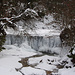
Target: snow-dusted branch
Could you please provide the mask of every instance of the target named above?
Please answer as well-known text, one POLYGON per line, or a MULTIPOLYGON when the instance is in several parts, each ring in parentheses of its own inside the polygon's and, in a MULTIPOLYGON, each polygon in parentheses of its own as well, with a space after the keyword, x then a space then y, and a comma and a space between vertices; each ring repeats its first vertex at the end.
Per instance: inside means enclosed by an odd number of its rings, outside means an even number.
POLYGON ((0 21, 4 21, 16 27, 19 25, 17 25, 12 21, 18 20, 16 19, 21 19, 21 17, 25 17, 30 16, 31 18, 35 18, 36 19, 35 15, 36 16, 38 16, 38 15, 35 10, 28 8, 24 11, 24 12, 17 16, 9 18, 5 17, 6 18, 0 18, 0 21))
POLYGON ((4 20, 8 20, 6 19, 10 20, 14 19, 21 18, 23 15, 28 16, 28 15, 32 17, 37 16, 38 16, 37 12, 35 10, 28 8, 24 11, 24 12, 17 16, 9 18, 5 17, 7 18, 0 18, 0 21, 4 20))

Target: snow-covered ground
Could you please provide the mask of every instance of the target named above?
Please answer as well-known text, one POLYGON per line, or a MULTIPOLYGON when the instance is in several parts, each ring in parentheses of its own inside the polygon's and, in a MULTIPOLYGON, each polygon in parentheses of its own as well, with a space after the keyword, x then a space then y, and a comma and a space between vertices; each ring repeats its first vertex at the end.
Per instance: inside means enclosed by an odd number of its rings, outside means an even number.
POLYGON ((34 50, 30 48, 32 47, 28 46, 26 45, 28 44, 24 44, 19 47, 16 45, 4 45, 4 46, 6 49, 1 52, 0 53, 0 74, 3 75, 24 75, 22 74, 27 75, 47 75, 47 72, 45 71, 51 71, 53 75, 57 74, 58 75, 75 75, 75 67, 73 67, 72 68, 72 63, 68 60, 68 58, 64 56, 65 57, 54 56, 44 55, 38 52, 37 52, 34 50), (70 65, 71 67, 71 68, 68 68, 68 69, 65 67, 60 69, 56 66, 61 63, 62 60, 67 60, 70 62, 66 65, 70 65), (27 62, 29 66, 23 67, 22 68, 22 64, 18 62, 19 60, 20 62, 21 58, 28 58, 28 61, 27 62), (39 55, 38 58, 37 56, 35 57, 30 57, 35 55, 39 55), (19 69, 17 72, 16 69, 19 69), (40 55, 41 54, 41 57, 40 55))
POLYGON ((26 48, 21 47, 20 49, 19 47, 12 45, 7 45, 3 47, 7 48, 5 49, 7 50, 2 50, 4 51, 0 52, 0 74, 3 75, 23 75, 21 73, 16 71, 15 68, 20 68, 22 66, 18 61, 22 59, 20 58, 28 57, 36 54, 36 51, 35 53, 33 49, 33 52, 30 51, 30 52, 26 50, 30 50, 32 49, 28 47, 28 49, 26 48))

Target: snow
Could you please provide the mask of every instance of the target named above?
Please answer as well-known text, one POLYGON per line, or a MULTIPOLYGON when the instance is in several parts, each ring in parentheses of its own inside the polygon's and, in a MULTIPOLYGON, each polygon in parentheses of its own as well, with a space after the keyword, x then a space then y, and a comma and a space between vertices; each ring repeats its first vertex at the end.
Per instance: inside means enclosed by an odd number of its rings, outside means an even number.
MULTIPOLYGON (((23 58, 23 57, 28 57, 36 54, 35 52, 29 52, 29 51, 25 51, 28 50, 25 48, 23 46, 19 48, 19 47, 16 46, 16 45, 6 45, 4 46, 6 48, 6 50, 4 50, 2 52, 0 52, 0 73, 1 75, 23 75, 19 72, 16 71, 15 68, 20 68, 22 65, 18 61, 21 60, 21 58, 23 58), (25 49, 26 49, 26 50, 25 49)), ((30 49, 30 48, 29 48, 30 49)))
MULTIPOLYGON (((8 34, 15 34, 15 30, 12 28, 7 27, 7 29, 5 29, 5 32, 8 34)), ((16 33, 18 34, 17 31, 16 33)))
POLYGON ((36 69, 31 67, 26 67, 21 70, 23 74, 28 75, 46 75, 46 72, 43 70, 36 69))
POLYGON ((51 52, 51 53, 55 53, 60 54, 62 49, 61 47, 55 47, 51 48, 46 46, 43 46, 39 48, 39 51, 46 52, 47 50, 51 52))
POLYGON ((74 55, 75 53, 75 47, 72 52, 74 55))
POLYGON ((38 29, 34 30, 29 30, 28 33, 33 36, 53 36, 61 34, 60 33, 58 30, 56 31, 52 29, 53 30, 49 29, 38 29))
POLYGON ((75 48, 72 53, 75 54, 75 48))
POLYGON ((5 23, 4 24, 2 21, 0 22, 3 27, 5 23))
POLYGON ((22 75, 18 72, 16 72, 15 68, 17 67, 21 67, 21 65, 22 64, 18 63, 18 59, 20 58, 10 56, 6 56, 1 58, 0 56, 0 74, 3 75, 22 75))
POLYGON ((45 16, 44 19, 44 23, 47 24, 53 21, 54 20, 52 15, 49 14, 45 16))
POLYGON ((38 16, 38 13, 35 10, 28 8, 24 12, 26 14, 26 16, 31 15, 32 17, 34 15, 38 16), (32 14, 33 12, 34 14, 32 14), (30 13, 31 12, 31 13, 30 13), (32 14, 32 15, 31 14, 32 14))
POLYGON ((59 72, 60 75, 75 75, 75 67, 73 68, 66 69, 64 68, 65 69, 60 69, 59 72))
POLYGON ((53 69, 57 69, 55 65, 60 63, 58 62, 60 59, 61 58, 57 57, 45 55, 46 56, 43 56, 35 58, 31 58, 28 60, 28 64, 31 65, 36 65, 35 68, 38 68, 50 71, 53 71, 53 69))
MULTIPOLYGON (((54 35, 59 36, 60 35, 60 31, 58 30, 52 29, 54 28, 49 28, 49 29, 43 24, 40 26, 41 23, 38 23, 39 27, 38 25, 37 29, 29 30, 27 30, 27 33, 33 36, 56 36, 54 35), (41 29, 44 27, 46 29, 41 29)), ((6 30, 5 28, 5 30, 7 34, 10 34, 17 35, 22 33, 20 32, 24 32, 22 34, 24 34, 25 31, 24 30, 22 26, 17 26, 20 28, 18 30, 20 31, 14 30, 13 29, 8 27, 6 30)), ((24 25, 23 23, 22 25, 24 25)), ((21 23, 22 23, 22 22, 21 21, 21 23)), ((18 23, 17 22, 17 24, 18 24, 18 23)), ((19 22, 19 24, 20 24, 20 23, 19 22)), ((37 24, 37 23, 36 22, 36 24, 37 24)))
MULTIPOLYGON (((47 23, 51 23, 53 21, 53 17, 50 15, 48 15, 44 17, 43 22, 39 21, 35 21, 34 23, 35 25, 35 29, 26 31, 31 35, 34 36, 53 36, 58 35, 56 36, 60 35, 60 30, 58 28, 58 30, 51 25, 46 25, 47 23), (48 19, 46 19, 47 16, 48 19)), ((56 25, 55 23, 54 25, 56 25)))
MULTIPOLYGON (((60 56, 53 56, 45 55, 37 57, 33 57, 29 58, 27 62, 29 63, 27 64, 34 66, 34 67, 29 66, 27 67, 23 67, 20 71, 16 71, 17 68, 21 68, 22 66, 22 64, 17 61, 20 61, 22 57, 23 58, 29 57, 35 55, 36 55, 39 53, 35 51, 36 50, 31 49, 31 47, 26 44, 28 43, 25 43, 21 44, 18 48, 17 44, 13 45, 4 45, 4 46, 6 49, 0 52, 0 74, 3 75, 22 75, 22 73, 26 75, 34 75, 32 74, 41 75, 46 75, 46 71, 54 71, 56 68, 58 71, 57 74, 64 75, 75 75, 75 67, 70 68, 66 69, 65 67, 61 69, 58 70, 58 69, 56 65, 61 64, 59 63, 63 60, 68 60, 65 56, 61 58, 60 56)), ((70 65, 72 65, 71 62, 70 65)))
POLYGON ((36 68, 45 69, 43 70, 53 71, 53 69, 56 69, 56 66, 52 65, 48 65, 47 63, 43 63, 43 65, 41 62, 40 64, 36 66, 36 68))
POLYGON ((21 44, 21 46, 19 47, 15 45, 6 45, 4 46, 6 48, 6 50, 4 50, 1 52, 3 55, 6 55, 6 56, 19 56, 19 57, 28 57, 28 56, 31 56, 36 54, 36 51, 34 51, 33 49, 31 49, 31 47, 23 43, 23 44, 21 44), (28 54, 30 54, 28 55, 28 54), (24 44, 24 45, 23 44, 24 44))
MULTIPOLYGON (((27 32, 29 34, 33 36, 56 36, 56 35, 60 35, 61 30, 59 30, 58 26, 55 23, 52 23, 54 20, 53 20, 53 16, 49 14, 49 15, 47 15, 42 19, 42 21, 41 20, 39 21, 39 20, 34 20, 35 21, 31 20, 30 24, 27 23, 25 21, 21 20, 15 23, 14 23, 15 26, 17 26, 17 30, 13 30, 12 28, 9 28, 9 27, 6 29, 5 30, 7 34, 19 35, 18 34, 20 35, 20 34, 23 34, 27 32), (30 27, 29 29, 27 28, 27 26, 30 27), (33 29, 30 29, 30 28, 33 28, 33 29), (52 24, 50 24, 51 22, 52 24), (28 29, 26 30, 26 28, 28 29), (25 32, 25 31, 27 31, 25 32), (26 24, 27 24, 27 25, 26 24), (55 27, 54 26, 55 26, 55 27), (34 28, 33 27, 34 27, 34 28)), ((22 13, 22 15, 25 13, 25 15, 31 15, 33 13, 35 14, 31 16, 37 15, 37 13, 34 10, 30 9, 29 8, 25 10, 25 12, 24 13, 22 13), (32 12, 30 13, 30 12, 32 12)), ((11 18, 5 18, 8 22, 13 23, 10 21, 11 18)), ((14 18, 21 17, 21 15, 18 16, 14 18)), ((12 20, 14 17, 12 17, 12 20)), ((60 26, 59 26, 60 27, 60 26)))

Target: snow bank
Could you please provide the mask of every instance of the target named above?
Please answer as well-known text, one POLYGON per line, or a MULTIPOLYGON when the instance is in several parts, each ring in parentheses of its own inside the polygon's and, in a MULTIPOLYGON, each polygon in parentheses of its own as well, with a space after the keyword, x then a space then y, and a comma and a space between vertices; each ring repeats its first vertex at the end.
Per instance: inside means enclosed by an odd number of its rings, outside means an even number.
POLYGON ((66 69, 65 68, 63 69, 59 69, 59 74, 62 75, 75 75, 75 67, 66 69))
MULTIPOLYGON (((58 56, 51 56, 45 55, 37 57, 32 57, 28 59, 28 64, 34 66, 34 68, 30 67, 31 66, 25 67, 23 67, 20 71, 16 71, 16 69, 18 69, 22 67, 22 63, 21 65, 18 61, 22 60, 20 59, 22 58, 29 57, 34 55, 38 55, 37 54, 32 48, 32 51, 30 51, 31 47, 28 46, 26 42, 26 44, 23 43, 22 45, 18 47, 15 43, 15 45, 5 45, 3 46, 7 49, 5 51, 4 49, 1 53, 0 51, 0 74, 3 75, 22 75, 22 73, 26 75, 34 75, 32 74, 41 75, 46 75, 46 74, 45 70, 50 71, 54 71, 55 69, 59 71, 58 72, 57 74, 62 75, 75 75, 75 67, 70 68, 66 69, 65 67, 61 69, 58 70, 57 66, 55 65, 61 64, 59 63, 65 60, 68 60, 65 56, 61 58, 58 56)), ((70 60, 68 64, 71 65, 72 65, 70 62, 70 60)))
POLYGON ((22 68, 21 72, 26 75, 46 75, 46 72, 43 70, 37 69, 30 67, 25 67, 23 68, 22 68))
POLYGON ((22 75, 18 72, 16 72, 15 68, 17 67, 18 68, 22 66, 20 63, 18 63, 19 58, 17 57, 7 56, 3 56, 5 57, 0 57, 0 74, 3 75, 22 75))
POLYGON ((7 49, 5 51, 4 49, 1 53, 0 51, 0 74, 3 75, 23 75, 21 73, 15 70, 15 68, 19 68, 22 67, 22 63, 21 65, 18 61, 22 59, 20 58, 32 56, 37 54, 34 52, 32 52, 26 51, 31 48, 28 48, 28 45, 25 49, 23 46, 23 44, 21 47, 17 47, 17 45, 5 45, 3 46, 7 49))
POLYGON ((31 57, 28 61, 28 64, 31 65, 35 66, 35 68, 39 68, 44 70, 53 71, 53 69, 57 69, 58 68, 54 65, 59 64, 59 62, 60 58, 58 57, 45 55, 45 56, 38 57, 32 58, 31 57))
POLYGON ((55 36, 56 34, 56 36, 60 35, 60 31, 59 30, 49 29, 37 29, 35 30, 29 30, 28 33, 33 36, 55 36))

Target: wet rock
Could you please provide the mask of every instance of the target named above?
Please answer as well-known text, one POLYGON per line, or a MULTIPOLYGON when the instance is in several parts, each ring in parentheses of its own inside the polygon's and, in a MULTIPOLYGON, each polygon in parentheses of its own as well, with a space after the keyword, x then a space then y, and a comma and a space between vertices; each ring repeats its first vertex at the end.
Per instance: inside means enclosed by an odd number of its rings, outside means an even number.
POLYGON ((49 59, 46 60, 51 61, 49 59))
POLYGON ((51 75, 53 73, 50 71, 46 71, 46 75, 51 75))
POLYGON ((64 67, 64 65, 57 64, 59 65, 56 65, 58 69, 60 69, 64 67))
POLYGON ((64 66, 67 68, 71 68, 71 66, 64 66))
POLYGON ((42 61, 43 60, 40 60, 40 64, 42 61))
POLYGON ((51 60, 51 62, 54 62, 54 60, 51 60))
POLYGON ((22 58, 21 61, 18 62, 21 63, 23 67, 25 67, 29 66, 27 62, 28 60, 28 58, 22 58))

